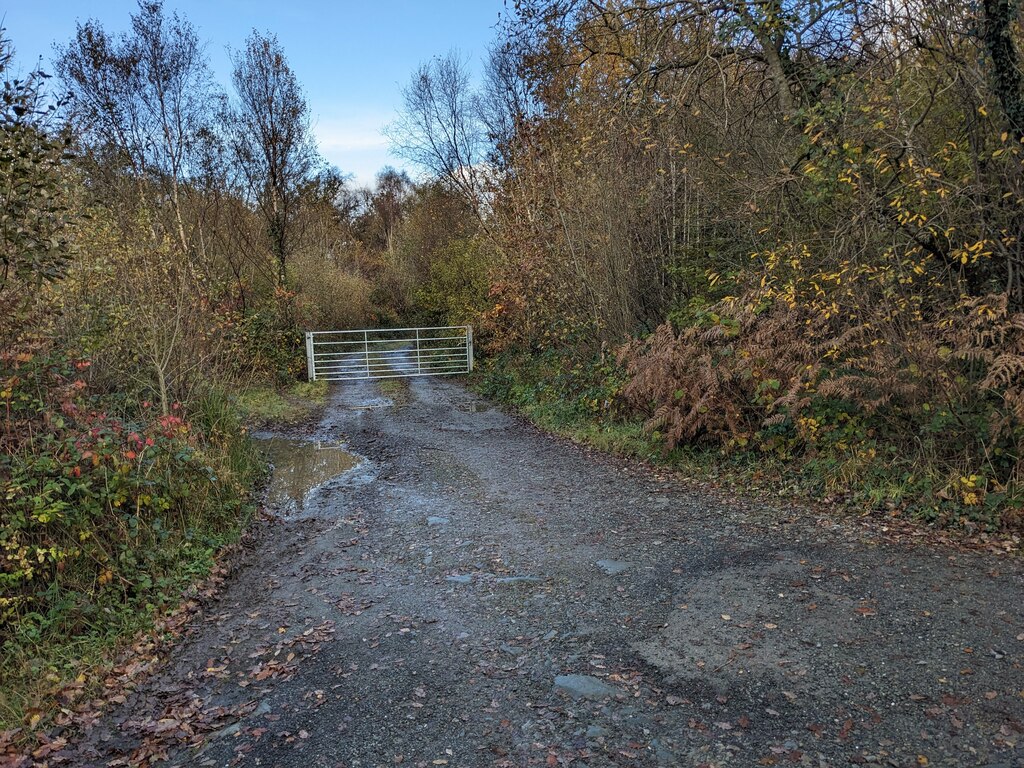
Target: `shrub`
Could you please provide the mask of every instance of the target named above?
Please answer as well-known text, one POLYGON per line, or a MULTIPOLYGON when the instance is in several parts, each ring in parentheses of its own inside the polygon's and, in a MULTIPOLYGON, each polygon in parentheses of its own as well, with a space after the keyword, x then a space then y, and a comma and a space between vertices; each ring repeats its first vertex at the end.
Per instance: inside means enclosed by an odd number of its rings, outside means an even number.
POLYGON ((630 342, 619 354, 629 376, 621 394, 633 412, 644 415, 648 430, 659 435, 668 450, 683 445, 709 445, 725 451, 756 450, 811 467, 831 491, 856 491, 873 500, 905 501, 926 518, 971 521, 994 527, 1018 524, 1012 501, 1020 492, 1024 427, 1021 375, 1024 370, 1024 314, 1009 310, 1006 295, 963 300, 950 311, 931 319, 903 306, 891 317, 865 311, 857 303, 869 289, 851 275, 849 289, 820 295, 812 302, 798 290, 776 290, 770 284, 712 306, 679 333, 666 323, 645 340, 630 342))
POLYGON ((292 277, 299 292, 298 325, 303 328, 323 330, 361 328, 366 327, 374 313, 374 307, 370 300, 373 285, 365 278, 335 266, 322 257, 301 256, 295 259, 292 268, 292 277))
POLYGON ((198 414, 207 433, 197 430, 175 404, 166 416, 148 402, 133 416, 111 412, 111 402, 89 392, 79 374, 89 365, 23 355, 2 361, 2 400, 7 418, 0 455, 0 558, 0 638, 12 659, 18 649, 54 641, 66 644, 86 636, 102 635, 113 627, 109 611, 145 611, 177 597, 175 588, 188 570, 208 565, 213 548, 238 529, 247 512, 247 490, 257 471, 257 462, 234 423, 214 394, 208 395, 198 414))

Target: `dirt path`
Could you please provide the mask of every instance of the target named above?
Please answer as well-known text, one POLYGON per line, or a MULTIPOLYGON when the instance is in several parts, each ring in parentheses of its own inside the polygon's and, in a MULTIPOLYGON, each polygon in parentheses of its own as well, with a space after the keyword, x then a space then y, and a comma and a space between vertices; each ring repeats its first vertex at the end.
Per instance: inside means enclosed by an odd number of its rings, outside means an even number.
POLYGON ((405 403, 382 407, 373 384, 337 387, 328 413, 310 439, 343 439, 365 461, 311 495, 302 510, 267 525, 247 560, 174 653, 174 661, 98 722, 73 758, 76 765, 103 765, 165 752, 173 764, 368 768, 372 766, 744 766, 1021 766, 1024 755, 1024 566, 930 550, 871 547, 812 517, 713 501, 553 440, 490 407, 450 380, 413 380, 405 403), (175 749, 193 733, 182 712, 212 727, 201 749, 175 749))

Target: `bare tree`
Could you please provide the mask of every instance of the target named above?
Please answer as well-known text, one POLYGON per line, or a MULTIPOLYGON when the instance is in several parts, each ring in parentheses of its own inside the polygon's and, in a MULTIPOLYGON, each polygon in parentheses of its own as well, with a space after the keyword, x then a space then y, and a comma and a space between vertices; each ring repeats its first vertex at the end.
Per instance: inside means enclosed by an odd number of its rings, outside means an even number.
POLYGON ((266 226, 277 268, 278 284, 285 284, 287 261, 294 248, 294 235, 303 184, 312 178, 319 160, 312 134, 308 107, 300 86, 275 36, 252 31, 244 49, 234 57, 233 83, 237 100, 227 111, 231 146, 237 168, 252 203, 257 206, 266 226))
POLYGON ((385 129, 394 149, 402 157, 423 168, 455 189, 481 214, 486 196, 487 130, 482 118, 479 98, 472 89, 467 65, 457 52, 453 51, 444 56, 436 58, 418 68, 403 92, 404 108, 398 120, 385 129))
POLYGON ((109 164, 116 172, 128 170, 133 180, 142 210, 161 209, 162 200, 168 199, 171 217, 169 226, 182 250, 187 252, 191 245, 183 214, 183 197, 196 153, 198 137, 203 134, 215 95, 203 48, 191 24, 176 13, 166 17, 160 0, 140 0, 139 11, 131 16, 131 30, 116 37, 107 33, 98 21, 90 20, 78 26, 74 40, 59 50, 55 67, 70 95, 70 118, 82 143, 96 158, 98 168, 109 164))
POLYGON ((405 215, 406 202, 412 192, 412 184, 407 174, 388 166, 381 170, 377 175, 375 188, 369 194, 366 213, 367 235, 372 243, 382 250, 390 254, 394 254, 397 230, 405 215))

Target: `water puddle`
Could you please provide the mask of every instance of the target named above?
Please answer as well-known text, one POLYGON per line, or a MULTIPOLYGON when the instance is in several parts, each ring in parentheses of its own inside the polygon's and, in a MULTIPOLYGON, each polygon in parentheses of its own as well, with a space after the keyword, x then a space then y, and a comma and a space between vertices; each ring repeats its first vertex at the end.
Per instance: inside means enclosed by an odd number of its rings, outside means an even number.
POLYGON ((356 467, 360 461, 358 457, 344 449, 340 444, 332 442, 314 442, 278 437, 258 439, 259 445, 273 465, 267 504, 278 511, 291 513, 300 512, 309 493, 326 482, 356 467))
POLYGON ((343 406, 350 410, 369 410, 393 407, 395 404, 391 398, 385 397, 366 398, 361 402, 343 406))

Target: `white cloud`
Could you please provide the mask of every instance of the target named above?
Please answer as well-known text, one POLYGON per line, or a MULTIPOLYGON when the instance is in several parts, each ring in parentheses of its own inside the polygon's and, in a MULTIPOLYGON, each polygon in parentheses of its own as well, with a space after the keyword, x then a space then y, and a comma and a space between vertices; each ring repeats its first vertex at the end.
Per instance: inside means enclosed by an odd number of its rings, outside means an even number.
POLYGON ((388 142, 383 133, 383 128, 394 116, 377 113, 369 116, 337 117, 318 118, 313 128, 322 155, 333 165, 337 166, 343 173, 353 174, 356 185, 372 185, 376 173, 386 165, 400 165, 399 161, 388 153, 388 142))

